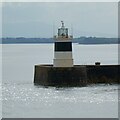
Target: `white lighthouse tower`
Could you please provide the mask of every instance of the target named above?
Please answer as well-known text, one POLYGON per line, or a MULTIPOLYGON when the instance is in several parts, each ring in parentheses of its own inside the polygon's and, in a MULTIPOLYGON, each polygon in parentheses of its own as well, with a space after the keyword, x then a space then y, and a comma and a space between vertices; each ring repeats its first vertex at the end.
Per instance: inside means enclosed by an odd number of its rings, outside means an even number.
POLYGON ((64 23, 65 22, 61 21, 62 25, 59 29, 58 27, 58 32, 56 36, 54 36, 55 41, 54 45, 55 43, 54 50, 54 61, 53 59, 54 63, 53 66, 56 67, 73 67, 73 63, 72 52, 72 41, 73 37, 72 35, 68 35, 68 28, 65 28, 64 23))

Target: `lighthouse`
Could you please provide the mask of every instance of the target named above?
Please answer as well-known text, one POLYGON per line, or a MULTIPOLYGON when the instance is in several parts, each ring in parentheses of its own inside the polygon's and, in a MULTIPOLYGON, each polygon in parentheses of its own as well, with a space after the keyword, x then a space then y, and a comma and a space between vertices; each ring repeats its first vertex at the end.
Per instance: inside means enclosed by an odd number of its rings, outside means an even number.
POLYGON ((54 41, 55 39, 54 46, 54 56, 53 63, 53 67, 73 67, 73 63, 72 50, 72 42, 73 36, 71 35, 69 35, 68 28, 66 28, 63 21, 61 21, 61 25, 62 24, 60 28, 58 28, 58 32, 57 35, 54 36, 54 41))
POLYGON ((34 80, 34 84, 37 85, 49 86, 62 87, 79 87, 88 85, 86 84, 107 83, 107 84, 114 83, 120 83, 120 79, 118 79, 118 77, 120 78, 120 75, 118 70, 120 66, 118 65, 101 65, 97 63, 94 65, 73 65, 72 50, 72 42, 73 36, 68 34, 68 28, 66 28, 63 21, 61 21, 62 24, 60 28, 58 28, 58 33, 54 37, 55 42, 54 43, 54 55, 53 64, 46 64, 42 65, 42 64, 35 65, 34 80), (114 74, 113 72, 114 70, 114 74))

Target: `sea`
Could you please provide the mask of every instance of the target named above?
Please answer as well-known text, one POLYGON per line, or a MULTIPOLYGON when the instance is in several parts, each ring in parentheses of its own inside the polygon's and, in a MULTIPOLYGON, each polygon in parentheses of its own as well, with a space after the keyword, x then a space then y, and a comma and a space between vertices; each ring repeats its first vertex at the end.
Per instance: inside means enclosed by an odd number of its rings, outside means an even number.
MULTIPOLYGON (((52 87, 36 86, 33 84, 34 76, 34 66, 37 64, 52 64, 54 56, 54 44, 6 44, 0 45, 0 55, 2 55, 2 86, 0 89, 2 89, 2 96, 0 100, 2 101, 2 110, 1 110, 3 118, 118 118, 118 91, 119 85, 115 84, 112 85, 108 84, 92 84, 85 87, 60 87, 62 88, 52 87)), ((85 45, 74 43, 73 46, 73 57, 75 65, 81 64, 82 65, 92 65, 96 62, 101 62, 101 65, 118 64, 118 44, 112 44, 90 45, 85 45)))

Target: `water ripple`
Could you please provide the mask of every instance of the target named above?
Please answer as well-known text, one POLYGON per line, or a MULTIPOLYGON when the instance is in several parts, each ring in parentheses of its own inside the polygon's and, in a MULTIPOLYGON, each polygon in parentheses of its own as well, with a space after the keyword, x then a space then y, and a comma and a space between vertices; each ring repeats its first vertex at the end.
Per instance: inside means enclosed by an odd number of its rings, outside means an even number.
POLYGON ((15 84, 11 85, 7 84, 9 85, 3 85, 2 90, 3 96, 2 100, 5 101, 22 101, 26 103, 27 104, 31 104, 29 103, 38 101, 36 102, 42 103, 45 105, 51 105, 57 103, 62 102, 66 103, 67 102, 74 104, 81 102, 88 103, 95 103, 99 104, 105 102, 118 102, 118 90, 116 85, 109 86, 92 86, 80 88, 57 88, 57 89, 53 87, 48 88, 44 88, 42 87, 36 88, 35 86, 31 85, 19 85, 15 84))

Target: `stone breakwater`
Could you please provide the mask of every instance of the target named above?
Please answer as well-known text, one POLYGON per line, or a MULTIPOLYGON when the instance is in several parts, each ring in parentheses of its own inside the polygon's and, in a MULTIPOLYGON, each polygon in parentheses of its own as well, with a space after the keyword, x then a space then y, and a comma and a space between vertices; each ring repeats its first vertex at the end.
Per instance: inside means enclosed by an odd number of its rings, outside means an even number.
POLYGON ((119 71, 120 65, 74 65, 74 67, 53 67, 53 65, 35 65, 34 78, 34 83, 38 85, 49 86, 58 86, 62 87, 65 86, 72 87, 85 86, 89 84, 97 84, 101 83, 110 84, 119 84, 120 82, 120 73, 119 71))

